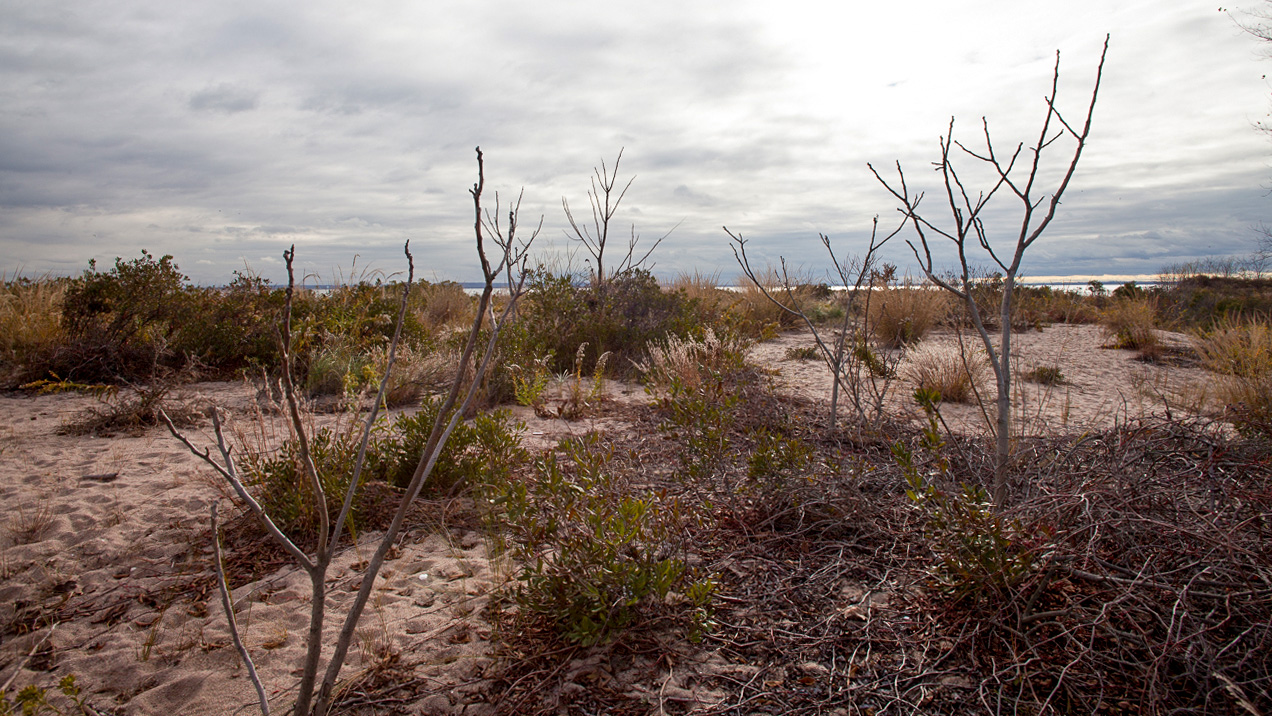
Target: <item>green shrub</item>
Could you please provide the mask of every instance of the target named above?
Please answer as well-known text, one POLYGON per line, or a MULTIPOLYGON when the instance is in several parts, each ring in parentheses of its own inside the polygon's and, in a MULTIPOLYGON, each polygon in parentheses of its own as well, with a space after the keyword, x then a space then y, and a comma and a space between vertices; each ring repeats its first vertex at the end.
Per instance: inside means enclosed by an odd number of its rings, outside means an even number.
MULTIPOLYGON (((433 493, 444 493, 461 484, 476 485, 505 479, 515 464, 525 458, 517 432, 520 428, 506 409, 478 415, 471 422, 459 421, 439 456, 428 484, 433 493)), ((417 411, 399 416, 392 422, 387 435, 378 442, 375 472, 395 487, 404 488, 409 484, 425 448, 442 403, 442 398, 435 397, 425 400, 417 411)))
POLYGON ((489 492, 501 528, 510 536, 511 554, 521 566, 517 582, 510 591, 523 619, 546 622, 563 639, 586 646, 603 642, 635 624, 645 614, 664 612, 673 591, 686 595, 691 612, 691 636, 700 630, 715 589, 710 579, 696 579, 680 554, 686 510, 679 501, 664 494, 635 493, 609 468, 614 452, 594 435, 565 441, 559 447, 565 461, 548 451, 536 464, 532 479, 503 482, 502 488, 489 492))
POLYGON ((99 272, 94 261, 81 276, 70 280, 62 304, 62 323, 69 341, 53 359, 49 370, 70 379, 84 381, 146 380, 153 376, 158 366, 172 362, 175 356, 167 350, 188 306, 183 293, 185 278, 169 255, 156 259, 143 249, 141 258, 126 262, 118 257, 111 271, 99 272))
POLYGON ((609 365, 615 375, 623 376, 632 372, 632 361, 642 358, 648 342, 673 333, 688 334, 699 325, 694 303, 682 293, 663 292, 650 272, 633 269, 597 286, 579 285, 571 275, 558 276, 542 271, 536 273, 519 312, 520 335, 509 335, 510 346, 515 347, 516 364, 525 365, 525 361, 551 354, 550 370, 558 374, 572 371, 575 352, 580 345, 587 343, 586 363, 593 366, 603 353, 612 353, 609 365))
MULTIPOLYGON (((320 513, 316 497, 300 460, 300 445, 295 439, 289 439, 274 453, 262 453, 245 450, 240 462, 244 473, 244 483, 252 489, 257 500, 278 526, 291 538, 299 543, 311 541, 320 522, 320 513)), ((325 427, 313 432, 310 441, 310 453, 326 498, 329 519, 334 521, 339 515, 345 493, 353 474, 361 435, 352 429, 338 431, 325 427)), ((346 526, 354 536, 372 524, 366 519, 386 496, 383 492, 366 490, 371 472, 364 469, 359 488, 361 499, 355 500, 346 526)), ((368 446, 367 463, 378 462, 375 443, 368 446)))
POLYGON ((741 398, 720 373, 711 373, 708 378, 693 385, 688 384, 679 376, 672 376, 667 385, 667 394, 658 403, 667 417, 659 428, 675 433, 682 442, 681 460, 688 477, 693 480, 703 480, 713 475, 726 459, 730 443, 729 434, 736 421, 735 410, 741 398))
MULTIPOLYGON (((220 373, 227 373, 250 367, 272 370, 281 360, 278 343, 277 325, 285 300, 285 290, 270 287, 264 279, 249 272, 235 272, 235 279, 225 288, 184 288, 185 309, 175 331, 171 348, 176 354, 196 359, 201 365, 220 373)), ((292 310, 299 315, 306 314, 303 291, 292 310)))
POLYGON ((1037 557, 1044 547, 1046 534, 1039 530, 1028 528, 1019 520, 1009 519, 995 507, 982 486, 962 484, 957 492, 939 488, 936 481, 948 479, 949 465, 943 454, 945 444, 938 430, 937 406, 940 397, 929 391, 919 390, 915 397, 925 410, 928 422, 920 443, 931 455, 932 465, 920 465, 914 451, 899 441, 892 446, 892 453, 908 484, 907 497, 925 517, 925 534, 933 551, 940 561, 934 575, 941 589, 956 600, 1003 602, 1034 573, 1037 557))

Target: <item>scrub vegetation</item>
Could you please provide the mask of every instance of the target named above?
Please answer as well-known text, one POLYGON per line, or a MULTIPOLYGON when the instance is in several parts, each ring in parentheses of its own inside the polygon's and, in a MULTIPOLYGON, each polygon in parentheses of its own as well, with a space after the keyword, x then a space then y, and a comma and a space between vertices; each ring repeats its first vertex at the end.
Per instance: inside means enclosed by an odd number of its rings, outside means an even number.
MULTIPOLYGON (((66 279, 5 277, 0 288, 0 374, 9 390, 94 392, 106 407, 138 404, 136 430, 177 416, 179 387, 197 380, 240 379, 258 386, 257 411, 232 432, 212 413, 221 462, 196 447, 260 523, 236 536, 232 552, 273 548, 313 577, 312 605, 326 604, 326 565, 360 533, 384 531, 355 579, 371 585, 419 497, 447 502, 447 517, 480 525, 506 577, 484 611, 498 658, 464 693, 502 713, 797 713, 1018 711, 1024 713, 1266 713, 1272 710, 1272 544, 1272 369, 1271 284, 1261 278, 1191 276, 1152 288, 1121 287, 1112 295, 1027 287, 1004 275, 970 273, 954 293, 928 280, 905 280, 872 256, 837 258, 834 286, 790 275, 784 266, 749 267, 740 236, 734 239, 747 280, 742 291, 722 290, 717 276, 683 275, 662 283, 640 262, 604 253, 609 224, 576 228, 604 272, 583 274, 528 265, 526 246, 481 211, 481 178, 473 191, 487 284, 478 297, 455 285, 365 272, 321 292, 240 273, 220 288, 191 286, 172 257, 146 253, 66 279), (1198 414, 1126 421, 1099 432, 1014 438, 1004 494, 996 495, 997 448, 992 438, 951 432, 941 419, 942 404, 972 400, 992 412, 993 365, 981 349, 937 350, 927 340, 933 330, 1043 330, 1065 321, 1104 325, 1112 348, 1162 358, 1161 329, 1192 334, 1193 357, 1214 374, 1214 406, 1198 414), (753 363, 753 345, 795 327, 813 334, 816 345, 790 357, 823 359, 835 374, 833 403, 855 406, 843 416, 775 389, 771 367, 753 363), (532 450, 510 405, 578 425, 575 438, 532 450), (924 416, 916 425, 884 409, 887 392, 903 394, 924 416), (643 383, 647 401, 611 402, 606 381, 643 383), (284 436, 265 435, 270 414, 286 416, 284 436), (496 275, 513 279, 506 296, 491 290, 496 275), (314 427, 317 411, 334 412, 334 425, 314 427)), ((370 587, 364 585, 332 644, 322 643, 323 610, 313 609, 299 688, 261 697, 262 707, 308 713, 403 713, 436 690, 409 672, 409 654, 380 653, 372 688, 344 689, 343 661, 370 587)), ((51 515, 14 513, 5 527, 14 541, 32 539, 51 515)), ((1039 366, 1019 376, 1049 386, 1066 382, 1057 366, 1039 366)), ((619 185, 605 167, 593 187, 600 205, 619 185)), ((233 555, 216 584, 243 583, 233 555)))

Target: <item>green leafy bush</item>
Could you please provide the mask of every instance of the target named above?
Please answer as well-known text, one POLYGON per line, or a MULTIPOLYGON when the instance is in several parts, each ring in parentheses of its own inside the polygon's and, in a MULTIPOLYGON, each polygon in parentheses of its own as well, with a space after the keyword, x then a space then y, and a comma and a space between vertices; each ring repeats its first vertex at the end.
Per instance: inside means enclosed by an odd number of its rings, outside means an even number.
POLYGON ((157 259, 143 249, 141 258, 126 261, 118 257, 112 270, 99 272, 94 261, 81 276, 71 280, 62 302, 62 322, 68 341, 53 359, 49 369, 69 379, 85 381, 113 381, 151 378, 157 367, 174 359, 168 348, 185 313, 184 277, 169 254, 157 259))
POLYGON ((635 624, 642 614, 664 611, 673 591, 683 595, 699 628, 715 591, 712 580, 695 578, 679 553, 686 517, 684 505, 664 494, 635 493, 609 468, 614 452, 594 435, 565 441, 559 447, 564 460, 549 452, 536 462, 533 478, 507 482, 489 493, 502 527, 510 536, 511 554, 521 566, 518 581, 510 592, 523 618, 546 622, 561 638, 589 646, 606 640, 635 624))
POLYGON ((736 421, 735 410, 741 399, 720 373, 711 373, 708 378, 690 386, 679 376, 672 376, 667 386, 667 395, 659 400, 659 406, 667 416, 659 428, 676 433, 682 443, 681 460, 688 477, 693 480, 702 480, 711 477, 724 462, 730 445, 729 434, 736 421))
POLYGON ((571 275, 554 275, 541 271, 536 273, 520 311, 521 337, 510 336, 510 341, 521 349, 515 364, 551 354, 551 372, 564 373, 573 369, 573 357, 578 346, 587 343, 586 363, 594 364, 604 352, 613 354, 608 364, 615 374, 624 375, 631 371, 632 361, 642 358, 648 342, 673 333, 688 334, 699 325, 694 302, 680 292, 664 292, 649 271, 637 269, 616 276, 601 285, 579 285, 571 275))
POLYGON ((933 466, 920 466, 913 450, 899 441, 892 446, 893 458, 900 467, 908 483, 907 496, 925 518, 925 535, 940 562, 935 572, 936 581, 955 600, 977 600, 1002 601, 1009 597, 1013 589, 1027 580, 1033 573, 1047 536, 1039 530, 1027 528, 1020 520, 1010 519, 995 507, 982 486, 962 484, 956 492, 938 487, 937 482, 948 478, 949 464, 942 454, 944 443, 937 426, 937 394, 921 390, 915 395, 929 418, 920 444, 931 453, 933 466))
MULTIPOLYGON (((257 500, 278 526, 292 539, 301 542, 311 540, 321 519, 316 496, 301 464, 299 443, 294 439, 286 441, 274 454, 246 451, 240 462, 244 472, 244 483, 252 489, 257 500)), ((310 439, 310 453, 327 500, 328 518, 334 521, 339 515, 345 493, 354 472, 361 435, 350 429, 338 431, 326 427, 316 430, 310 439)), ((383 490, 367 490, 372 471, 364 469, 359 486, 360 499, 355 500, 346 526, 354 536, 373 524, 367 521, 367 516, 378 512, 377 507, 388 497, 383 490)), ((368 445, 367 464, 381 463, 377 443, 368 445)))
MULTIPOLYGON (((471 422, 458 422, 435 465, 428 485, 436 492, 445 492, 460 484, 476 485, 505 479, 515 464, 525 458, 517 432, 520 427, 506 410, 478 414, 471 422)), ((409 484, 425 448, 442 403, 441 397, 425 399, 419 410, 397 417, 377 446, 374 471, 395 487, 403 488, 409 484)))

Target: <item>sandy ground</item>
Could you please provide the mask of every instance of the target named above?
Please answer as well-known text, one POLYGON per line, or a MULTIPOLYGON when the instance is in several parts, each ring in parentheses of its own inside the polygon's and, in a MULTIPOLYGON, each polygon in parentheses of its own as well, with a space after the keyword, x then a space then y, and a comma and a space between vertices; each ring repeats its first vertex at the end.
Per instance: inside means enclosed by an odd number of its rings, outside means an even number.
MULTIPOLYGON (((96 401, 88 396, 0 394, 0 593, 0 685, 14 675, 13 687, 54 684, 63 675, 74 672, 98 714, 235 714, 255 712, 254 695, 233 648, 210 574, 208 506, 226 492, 212 473, 161 428, 107 438, 61 435, 57 429, 96 401), (54 633, 15 676, 15 668, 49 632, 48 621, 58 621, 54 633)), ((448 525, 440 507, 422 517, 403 538, 396 557, 387 562, 342 676, 355 676, 388 649, 410 655, 433 694, 417 705, 420 713, 481 713, 488 708, 464 684, 477 678, 490 660, 489 628, 479 613, 500 576, 487 559, 481 533, 448 525)), ((1167 408, 1176 394, 1207 379, 1199 368, 1143 364, 1131 352, 1099 348, 1105 339, 1097 327, 1063 325, 1018 335, 1012 358, 1020 371, 1042 364, 1060 366, 1067 383, 1049 388, 1020 381, 1025 430, 1080 431, 1167 408)), ((304 574, 286 567, 234 591, 242 632, 277 711, 290 702, 304 645, 310 591, 304 574)), ((829 394, 829 372, 821 362, 786 359, 787 349, 813 344, 809 334, 793 333, 754 348, 752 359, 776 369, 778 388, 824 402, 829 394)), ((358 583, 360 563, 379 537, 374 532, 338 557, 329 577, 329 645, 358 583)), ((626 428, 621 419, 601 417, 577 422, 536 418, 529 409, 516 408, 517 417, 526 421, 525 447, 541 450, 567 435, 626 428)), ((207 383, 193 386, 187 399, 221 405, 238 421, 249 420, 252 391, 240 383, 207 383)), ((983 431, 984 419, 975 406, 947 405, 942 411, 956 430, 983 431)), ((887 409, 918 415, 908 388, 896 388, 887 409)), ((647 401, 639 386, 612 384, 614 402, 647 401)), ((207 426, 187 431, 198 444, 212 444, 207 426)), ((932 341, 956 342, 954 335, 938 334, 932 341)), ((1167 343, 1183 343, 1183 336, 1167 336, 1167 343)))

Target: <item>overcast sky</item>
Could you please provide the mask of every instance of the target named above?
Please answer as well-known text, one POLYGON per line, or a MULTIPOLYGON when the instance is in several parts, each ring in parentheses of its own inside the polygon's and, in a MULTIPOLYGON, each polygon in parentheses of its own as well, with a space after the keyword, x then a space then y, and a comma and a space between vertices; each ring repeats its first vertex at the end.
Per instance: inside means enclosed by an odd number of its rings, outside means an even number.
MULTIPOLYGON (((621 232, 652 240, 676 227, 653 257, 661 275, 696 269, 731 280, 737 273, 722 225, 744 235, 759 262, 784 256, 816 273, 825 267, 817 234, 828 234, 842 254, 862 250, 873 215, 894 222, 896 204, 866 168, 901 165, 912 189, 928 190, 927 209, 940 218, 940 192, 930 167, 953 115, 956 138, 976 147, 984 115, 1000 152, 1037 139, 1057 50, 1061 53, 1060 109, 1074 122, 1085 112, 1105 34, 1112 36, 1090 141, 1056 220, 1024 260, 1028 275, 1151 274, 1170 262, 1251 251, 1254 223, 1272 220, 1272 140, 1252 127, 1269 112, 1268 50, 1234 23, 1249 6, 1220 11, 1213 0, 1069 0, 914 0, 902 3, 823 1, 429 2, 221 0, 213 3, 0 1, 0 269, 30 275, 79 273, 89 261, 167 253, 198 283, 226 283, 244 265, 277 280, 282 249, 295 242, 301 266, 326 278, 353 265, 398 271, 402 241, 410 239, 423 278, 479 279, 471 228, 476 145, 485 150, 488 206, 524 190, 522 224, 545 217, 540 241, 547 260, 568 252, 561 198, 585 211, 592 168, 625 148, 619 175, 636 178, 618 215, 621 232)), ((1016 207, 1004 195, 988 218, 989 232, 1002 239, 1016 230, 1016 207)), ((909 250, 898 240, 886 256, 904 266, 909 250)), ((1072 149, 1060 141, 1050 158, 1062 164, 1072 149)))

